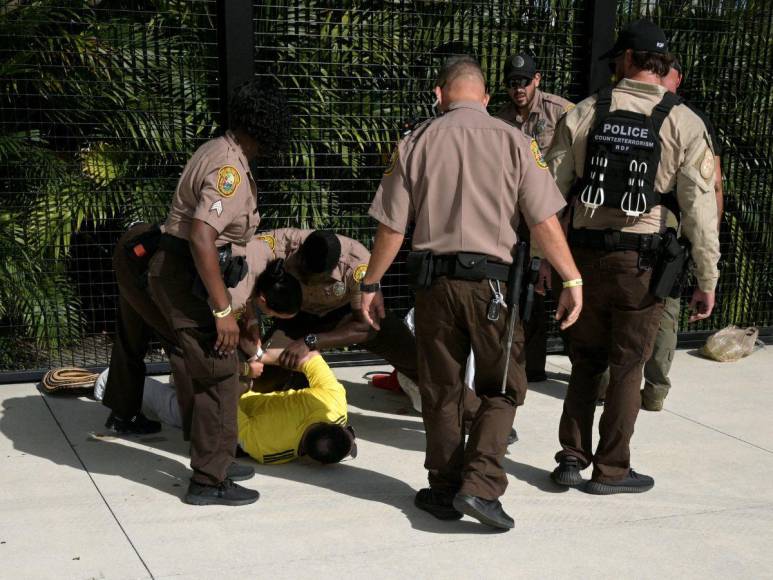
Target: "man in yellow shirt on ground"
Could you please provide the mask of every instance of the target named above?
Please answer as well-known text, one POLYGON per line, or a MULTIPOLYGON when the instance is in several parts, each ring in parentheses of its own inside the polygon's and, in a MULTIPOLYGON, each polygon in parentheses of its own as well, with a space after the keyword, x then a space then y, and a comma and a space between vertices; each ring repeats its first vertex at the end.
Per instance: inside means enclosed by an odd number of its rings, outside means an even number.
MULTIPOLYGON (((248 391, 240 398, 237 417, 239 447, 258 462, 269 464, 285 463, 305 454, 322 463, 335 463, 350 455, 355 458, 357 451, 354 432, 348 424, 346 392, 318 351, 310 351, 301 361, 297 369, 305 375, 309 384, 308 388, 265 393, 248 391)), ((159 417, 164 422, 178 427, 182 425, 174 387, 156 381, 148 381, 145 386, 143 408, 159 417)), ((276 364, 282 349, 274 348, 262 353, 261 362, 246 363, 250 376, 260 376, 263 364, 276 364)), ((251 377, 243 377, 245 383, 250 383, 251 377)))

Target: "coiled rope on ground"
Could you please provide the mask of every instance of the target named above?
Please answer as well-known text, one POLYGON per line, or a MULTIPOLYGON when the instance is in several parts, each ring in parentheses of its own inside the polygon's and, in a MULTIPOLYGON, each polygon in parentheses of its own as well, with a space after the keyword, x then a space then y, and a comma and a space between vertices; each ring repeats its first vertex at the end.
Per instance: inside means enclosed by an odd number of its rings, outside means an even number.
POLYGON ((66 390, 89 389, 93 388, 99 374, 83 368, 75 367, 65 367, 49 370, 42 379, 41 384, 46 393, 53 393, 66 390))

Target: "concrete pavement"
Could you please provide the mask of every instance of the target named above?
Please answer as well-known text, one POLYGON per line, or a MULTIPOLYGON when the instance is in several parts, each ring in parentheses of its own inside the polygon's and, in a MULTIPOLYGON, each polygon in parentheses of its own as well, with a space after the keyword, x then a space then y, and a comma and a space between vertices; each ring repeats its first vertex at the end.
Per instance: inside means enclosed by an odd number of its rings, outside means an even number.
POLYGON ((351 421, 359 436, 359 457, 331 467, 302 462, 276 466, 256 466, 258 476, 245 483, 263 494, 255 505, 241 508, 191 507, 180 502, 188 477, 186 450, 179 431, 168 427, 152 437, 119 439, 104 436, 105 408, 87 398, 43 397, 33 384, 0 386, 0 578, 208 579, 213 578, 402 578, 773 578, 773 429, 769 415, 773 404, 773 348, 769 347, 737 363, 713 363, 679 350, 671 375, 675 385, 662 413, 641 412, 632 446, 633 467, 656 478, 656 488, 642 495, 600 497, 555 487, 548 479, 557 445, 557 428, 569 366, 565 357, 549 356, 549 381, 533 385, 525 406, 519 409, 516 422, 521 441, 511 446, 505 465, 511 482, 502 504, 516 520, 516 529, 499 534, 467 518, 457 522, 441 522, 413 507, 414 491, 425 485, 423 424, 405 397, 372 389, 362 377, 366 367, 335 370, 348 389, 351 421))

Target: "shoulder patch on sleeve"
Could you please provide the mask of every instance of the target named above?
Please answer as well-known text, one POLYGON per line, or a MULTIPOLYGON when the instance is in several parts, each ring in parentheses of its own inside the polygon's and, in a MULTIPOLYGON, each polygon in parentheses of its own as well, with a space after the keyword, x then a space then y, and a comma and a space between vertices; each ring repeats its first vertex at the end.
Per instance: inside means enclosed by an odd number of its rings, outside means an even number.
POLYGON ((269 247, 273 252, 276 245, 276 240, 273 235, 269 234, 263 234, 255 236, 256 238, 265 242, 269 247))
POLYGON ((530 149, 538 167, 542 169, 547 169, 547 164, 544 159, 542 155, 538 144, 536 140, 532 138, 530 145, 530 149))
POLYGON ((569 112, 576 108, 576 106, 572 103, 568 103, 564 108, 564 112, 568 113, 569 112))
POLYGON ((353 274, 353 278, 355 282, 360 283, 364 278, 366 274, 368 265, 366 264, 359 264, 355 269, 353 274))
POLYGON ((714 172, 714 156, 711 150, 707 148, 701 161, 699 169, 701 177, 705 179, 705 180, 709 180, 714 172))
POLYGON ((392 156, 388 165, 383 174, 388 176, 388 175, 392 174, 397 164, 399 157, 399 147, 395 146, 392 156))
POLYGON ((218 172, 217 187, 218 193, 223 197, 229 198, 235 194, 241 181, 241 177, 239 171, 233 166, 227 165, 220 168, 218 172))

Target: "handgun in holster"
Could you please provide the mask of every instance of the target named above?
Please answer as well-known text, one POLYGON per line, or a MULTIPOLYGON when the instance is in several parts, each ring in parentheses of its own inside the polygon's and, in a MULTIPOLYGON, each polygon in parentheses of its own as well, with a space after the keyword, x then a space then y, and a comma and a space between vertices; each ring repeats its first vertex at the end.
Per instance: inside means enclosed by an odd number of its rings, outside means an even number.
POLYGON ((682 289, 687 276, 690 259, 691 244, 685 237, 678 238, 676 232, 673 228, 668 228, 663 235, 660 254, 651 279, 650 292, 655 296, 662 299, 668 297, 677 298, 681 296, 682 289))

